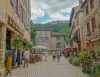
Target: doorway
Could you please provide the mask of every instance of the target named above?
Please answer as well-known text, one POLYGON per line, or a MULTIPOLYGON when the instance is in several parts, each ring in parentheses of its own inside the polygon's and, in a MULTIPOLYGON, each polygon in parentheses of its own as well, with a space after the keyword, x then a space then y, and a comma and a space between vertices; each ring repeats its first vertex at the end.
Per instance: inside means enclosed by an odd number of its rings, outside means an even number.
POLYGON ((11 49, 11 31, 8 29, 7 28, 6 35, 6 48, 11 49))

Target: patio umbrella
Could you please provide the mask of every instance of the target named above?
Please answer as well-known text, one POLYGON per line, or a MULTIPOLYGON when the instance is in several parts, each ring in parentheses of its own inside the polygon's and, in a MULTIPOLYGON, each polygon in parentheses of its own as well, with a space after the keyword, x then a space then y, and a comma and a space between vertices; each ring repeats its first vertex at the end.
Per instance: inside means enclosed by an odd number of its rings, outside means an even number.
POLYGON ((47 49, 47 47, 43 46, 34 46, 33 49, 47 49))
POLYGON ((43 46, 35 46, 31 48, 36 49, 36 51, 40 52, 44 52, 46 49, 47 51, 47 47, 43 46))

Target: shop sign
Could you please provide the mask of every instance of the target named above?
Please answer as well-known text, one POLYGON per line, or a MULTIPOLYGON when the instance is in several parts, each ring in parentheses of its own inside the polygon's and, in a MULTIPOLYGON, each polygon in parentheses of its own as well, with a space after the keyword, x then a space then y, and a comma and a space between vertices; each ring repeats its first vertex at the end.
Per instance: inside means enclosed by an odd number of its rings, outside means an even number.
POLYGON ((24 34, 20 31, 22 31, 20 27, 19 29, 19 26, 16 24, 12 18, 8 16, 8 24, 12 26, 14 28, 19 32, 22 34, 24 34))

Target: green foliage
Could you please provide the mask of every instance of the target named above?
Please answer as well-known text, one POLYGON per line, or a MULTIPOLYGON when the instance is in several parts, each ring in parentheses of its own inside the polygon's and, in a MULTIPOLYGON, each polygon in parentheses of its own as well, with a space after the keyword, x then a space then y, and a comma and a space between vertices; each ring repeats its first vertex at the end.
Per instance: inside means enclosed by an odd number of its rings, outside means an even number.
POLYGON ((73 57, 70 53, 69 62, 71 65, 72 63, 72 61, 73 57))
POLYGON ((31 50, 32 46, 31 44, 27 43, 23 43, 24 49, 26 49, 31 50))
POLYGON ((86 59, 90 56, 87 51, 82 51, 80 54, 80 59, 86 59))
POLYGON ((91 56, 94 60, 95 59, 97 58, 96 53, 97 52, 93 49, 91 49, 91 56))
POLYGON ((36 35, 35 31, 35 27, 33 23, 32 22, 31 20, 31 33, 30 33, 32 41, 35 42, 32 40, 34 40, 36 35))
POLYGON ((79 66, 80 62, 79 58, 77 57, 76 57, 72 59, 72 64, 76 66, 79 66))
POLYGON ((86 51, 82 51, 80 54, 80 59, 83 66, 82 65, 82 70, 83 72, 91 74, 92 72, 92 59, 90 54, 86 51))
POLYGON ((96 54, 97 58, 100 58, 100 51, 96 51, 96 54))
POLYGON ((19 46, 21 43, 21 39, 19 37, 15 37, 14 44, 15 47, 19 46))
POLYGON ((100 65, 99 62, 96 66, 96 70, 95 75, 96 77, 100 77, 100 65))

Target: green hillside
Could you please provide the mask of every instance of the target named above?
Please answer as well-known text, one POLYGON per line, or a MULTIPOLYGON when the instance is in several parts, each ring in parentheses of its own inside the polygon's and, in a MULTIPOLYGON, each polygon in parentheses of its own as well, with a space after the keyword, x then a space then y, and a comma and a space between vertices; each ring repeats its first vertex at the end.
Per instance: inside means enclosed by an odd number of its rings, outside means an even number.
POLYGON ((51 28, 53 30, 51 31, 58 32, 64 34, 65 34, 65 40, 67 44, 69 43, 70 29, 69 25, 68 27, 69 22, 67 21, 55 21, 50 23, 44 24, 34 24, 35 26, 35 28, 51 28))

